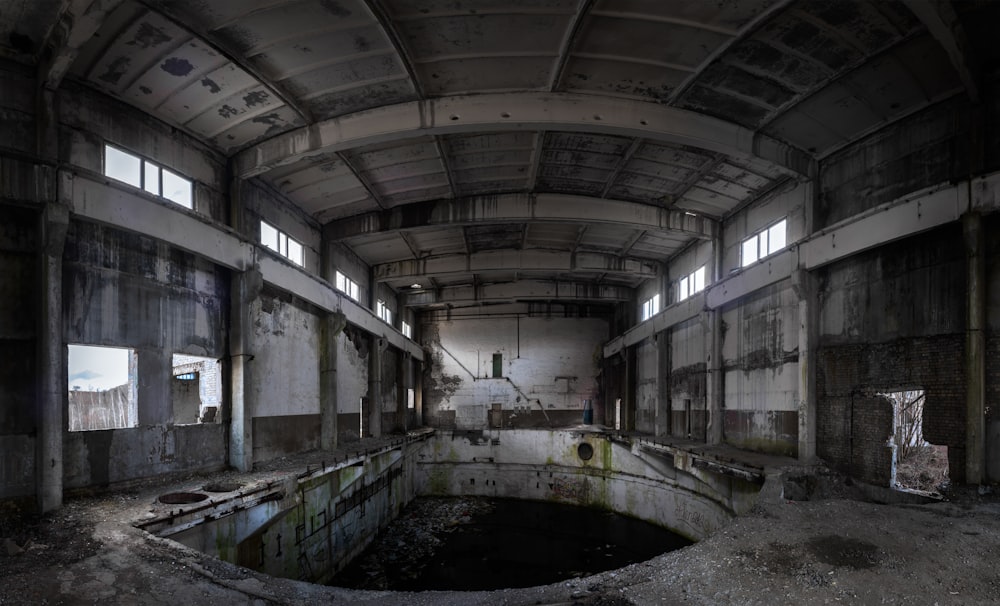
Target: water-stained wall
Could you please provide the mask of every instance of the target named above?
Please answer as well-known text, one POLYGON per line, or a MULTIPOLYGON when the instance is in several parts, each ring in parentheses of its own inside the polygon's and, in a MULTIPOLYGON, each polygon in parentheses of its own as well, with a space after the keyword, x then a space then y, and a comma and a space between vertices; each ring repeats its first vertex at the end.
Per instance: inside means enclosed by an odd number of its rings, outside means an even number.
POLYGON ((424 410, 426 423, 440 427, 479 428, 488 426, 510 428, 575 424, 582 422, 584 400, 597 398, 597 377, 601 345, 608 339, 608 323, 602 318, 575 317, 482 317, 472 319, 433 317, 422 325, 422 343, 431 355, 424 379, 424 410))

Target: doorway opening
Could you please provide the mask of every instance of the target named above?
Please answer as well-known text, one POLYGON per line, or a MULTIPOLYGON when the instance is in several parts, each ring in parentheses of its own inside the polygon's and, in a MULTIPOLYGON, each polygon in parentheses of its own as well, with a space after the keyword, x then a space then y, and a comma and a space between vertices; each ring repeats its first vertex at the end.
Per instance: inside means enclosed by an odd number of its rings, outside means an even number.
POLYGON ((924 389, 908 389, 879 394, 891 400, 893 411, 893 428, 892 441, 894 448, 891 485, 894 489, 927 492, 941 492, 947 489, 950 483, 948 472, 948 449, 946 445, 931 444, 924 438, 923 427, 923 415, 926 399, 924 389))

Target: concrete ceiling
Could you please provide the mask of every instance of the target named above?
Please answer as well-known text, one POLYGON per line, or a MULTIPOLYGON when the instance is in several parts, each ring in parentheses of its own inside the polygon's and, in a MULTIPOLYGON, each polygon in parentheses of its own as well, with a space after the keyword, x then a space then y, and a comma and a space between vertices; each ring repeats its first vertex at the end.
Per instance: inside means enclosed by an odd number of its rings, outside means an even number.
POLYGON ((238 175, 266 180, 374 267, 377 276, 398 290, 420 281, 439 290, 405 300, 415 306, 555 298, 591 301, 618 301, 691 242, 718 234, 718 221, 769 192, 814 175, 817 161, 868 133, 945 98, 963 94, 977 100, 980 75, 999 58, 989 23, 1000 25, 1000 3, 983 1, 733 0, 169 0, 0 0, 0 54, 34 65, 52 89, 66 76, 85 82, 203 140, 231 157, 238 175))

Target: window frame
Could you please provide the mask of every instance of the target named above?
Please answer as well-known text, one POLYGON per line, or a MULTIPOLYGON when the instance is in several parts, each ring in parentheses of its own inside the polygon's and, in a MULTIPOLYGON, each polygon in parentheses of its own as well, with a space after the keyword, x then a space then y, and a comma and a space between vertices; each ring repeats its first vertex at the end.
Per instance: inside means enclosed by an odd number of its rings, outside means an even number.
POLYGON ((376 305, 376 315, 383 321, 391 326, 392 326, 393 314, 392 310, 386 305, 384 300, 378 298, 376 305))
POLYGON ((740 250, 740 267, 744 268, 754 264, 783 250, 788 247, 787 232, 787 216, 768 225, 741 241, 740 250), (748 249, 752 249, 754 255, 753 259, 748 259, 748 249), (775 237, 778 233, 782 233, 780 240, 775 237), (780 226, 782 230, 776 230, 780 226))
POLYGON ((400 332, 407 338, 412 339, 412 326, 404 320, 401 321, 400 332))
POLYGON ((173 169, 139 154, 134 153, 123 148, 105 141, 101 159, 103 176, 136 188, 147 194, 152 195, 162 200, 166 200, 190 210, 194 210, 194 180, 187 177, 173 169), (136 182, 124 179, 119 175, 109 173, 109 151, 122 155, 130 159, 138 161, 138 172, 136 182), (173 179, 187 185, 187 194, 179 197, 165 195, 164 188, 164 172, 168 173, 173 179), (155 187, 151 182, 155 176, 155 187))
POLYGON ((641 309, 641 321, 645 321, 648 320, 660 312, 660 293, 656 293, 645 301, 643 303, 641 309))
POLYGON ((692 272, 678 279, 677 300, 679 303, 704 290, 708 286, 707 271, 707 265, 703 265, 692 272))
POLYGON ((300 267, 304 267, 304 248, 302 244, 275 226, 261 218, 259 238, 262 246, 279 254, 300 267), (271 242, 265 241, 264 234, 265 227, 275 233, 274 240, 271 242), (291 252, 291 245, 294 244, 298 254, 293 256, 291 252))
POLYGON ((357 303, 359 300, 359 287, 357 283, 344 273, 336 269, 335 274, 335 289, 341 292, 357 303))

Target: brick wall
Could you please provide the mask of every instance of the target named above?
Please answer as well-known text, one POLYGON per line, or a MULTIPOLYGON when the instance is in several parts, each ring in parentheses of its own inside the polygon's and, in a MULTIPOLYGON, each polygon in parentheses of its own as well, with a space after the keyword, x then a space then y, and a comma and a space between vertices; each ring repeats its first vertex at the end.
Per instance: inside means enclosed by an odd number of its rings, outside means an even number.
POLYGON ((888 485, 889 477, 882 457, 886 456, 884 444, 891 431, 892 410, 888 404, 873 404, 872 393, 911 387, 925 389, 923 428, 925 439, 935 444, 948 446, 950 478, 959 481, 964 478, 965 458, 965 403, 964 334, 902 339, 886 343, 828 346, 820 348, 817 375, 817 453, 835 467, 870 482, 888 485), (888 415, 888 429, 884 416, 888 415))

